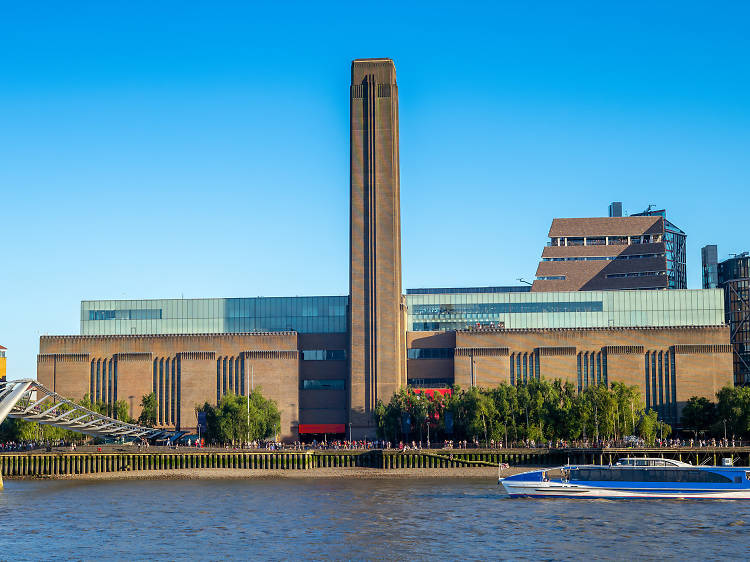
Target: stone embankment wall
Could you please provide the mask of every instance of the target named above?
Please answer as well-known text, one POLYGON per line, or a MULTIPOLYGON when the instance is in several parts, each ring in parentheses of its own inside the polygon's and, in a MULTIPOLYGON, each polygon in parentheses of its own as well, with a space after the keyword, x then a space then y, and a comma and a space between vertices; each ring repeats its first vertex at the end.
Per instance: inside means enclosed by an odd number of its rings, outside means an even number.
POLYGON ((455 468, 498 466, 501 462, 515 466, 558 466, 564 464, 610 464, 625 456, 641 456, 671 458, 695 464, 719 465, 722 458, 733 458, 735 465, 750 466, 750 448, 659 449, 648 450, 614 449, 560 450, 539 449, 398 451, 297 451, 251 452, 234 451, 222 452, 186 452, 126 453, 122 452, 70 453, 12 453, 0 454, 0 475, 11 477, 35 477, 144 470, 207 469, 225 468, 255 470, 314 470, 318 468, 338 468, 355 467, 388 470, 392 469, 455 468))

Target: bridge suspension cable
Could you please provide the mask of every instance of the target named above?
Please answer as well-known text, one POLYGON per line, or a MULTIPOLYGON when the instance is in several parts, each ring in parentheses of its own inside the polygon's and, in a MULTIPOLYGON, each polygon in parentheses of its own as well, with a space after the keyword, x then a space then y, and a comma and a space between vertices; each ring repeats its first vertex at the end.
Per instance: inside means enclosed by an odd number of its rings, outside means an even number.
POLYGON ((166 437, 174 434, 174 432, 151 428, 129 423, 106 416, 78 404, 50 390, 36 380, 25 379, 0 383, 0 424, 6 417, 17 418, 62 428, 97 437, 121 437, 127 439, 151 439, 162 436, 166 437))

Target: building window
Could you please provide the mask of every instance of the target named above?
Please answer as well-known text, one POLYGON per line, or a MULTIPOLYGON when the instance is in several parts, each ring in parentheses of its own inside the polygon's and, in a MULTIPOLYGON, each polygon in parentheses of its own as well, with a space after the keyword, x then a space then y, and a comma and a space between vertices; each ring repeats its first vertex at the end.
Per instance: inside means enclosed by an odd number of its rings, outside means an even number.
POLYGON ((324 350, 302 350, 302 361, 342 361, 346 360, 346 350, 340 349, 327 350, 323 349, 324 350))
POLYGON ((162 319, 162 309, 126 309, 122 310, 90 310, 88 320, 92 321, 107 320, 147 320, 162 319))
POLYGON ((324 380, 306 379, 302 381, 302 390, 345 390, 345 380, 341 379, 330 379, 324 380))
POLYGON ((632 272, 618 273, 606 274, 606 278, 623 278, 642 277, 664 276, 667 273, 664 271, 640 271, 638 272, 632 272))
POLYGON ((407 358, 416 360, 423 359, 452 359, 454 356, 454 348, 413 348, 407 350, 407 358))
MULTIPOLYGON (((548 302, 491 303, 461 304, 456 303, 426 304, 414 305, 410 313, 414 317, 423 316, 453 318, 460 320, 472 320, 481 315, 544 313, 582 312, 603 312, 603 301, 599 301, 563 302, 558 301, 548 302)), ((439 329, 441 325, 437 322, 432 323, 427 322, 415 325, 426 329, 431 328, 439 329)))
POLYGON ((565 280, 567 276, 563 275, 550 275, 548 276, 537 276, 536 279, 539 280, 565 280))
POLYGON ((448 388, 454 383, 453 379, 446 378, 424 379, 415 378, 411 379, 407 379, 407 385, 417 388, 448 388))
POLYGON ((645 374, 645 394, 646 408, 647 412, 651 407, 650 392, 650 379, 649 366, 650 352, 645 352, 645 362, 644 366, 645 374))

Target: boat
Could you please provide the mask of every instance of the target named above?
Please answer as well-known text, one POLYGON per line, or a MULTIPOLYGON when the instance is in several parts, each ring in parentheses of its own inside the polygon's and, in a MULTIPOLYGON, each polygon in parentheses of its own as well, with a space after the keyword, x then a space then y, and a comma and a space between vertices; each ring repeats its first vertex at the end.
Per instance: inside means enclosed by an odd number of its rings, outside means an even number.
POLYGON ((697 466, 674 460, 658 458, 640 458, 630 457, 618 460, 615 465, 567 465, 551 469, 534 470, 497 479, 510 497, 613 499, 626 498, 649 499, 750 499, 750 467, 733 467, 730 459, 724 459, 721 466, 697 466))

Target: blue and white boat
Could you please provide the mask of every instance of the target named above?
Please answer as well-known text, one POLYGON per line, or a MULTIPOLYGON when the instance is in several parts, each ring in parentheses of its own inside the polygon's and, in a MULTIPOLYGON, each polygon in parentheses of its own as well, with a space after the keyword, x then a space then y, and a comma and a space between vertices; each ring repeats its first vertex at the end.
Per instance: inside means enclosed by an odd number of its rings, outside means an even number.
POLYGON ((733 467, 729 461, 723 466, 696 466, 673 460, 657 458, 625 458, 612 465, 568 465, 551 469, 536 470, 499 478, 498 482, 511 497, 604 498, 608 499, 629 498, 692 499, 750 499, 750 467, 733 467))

